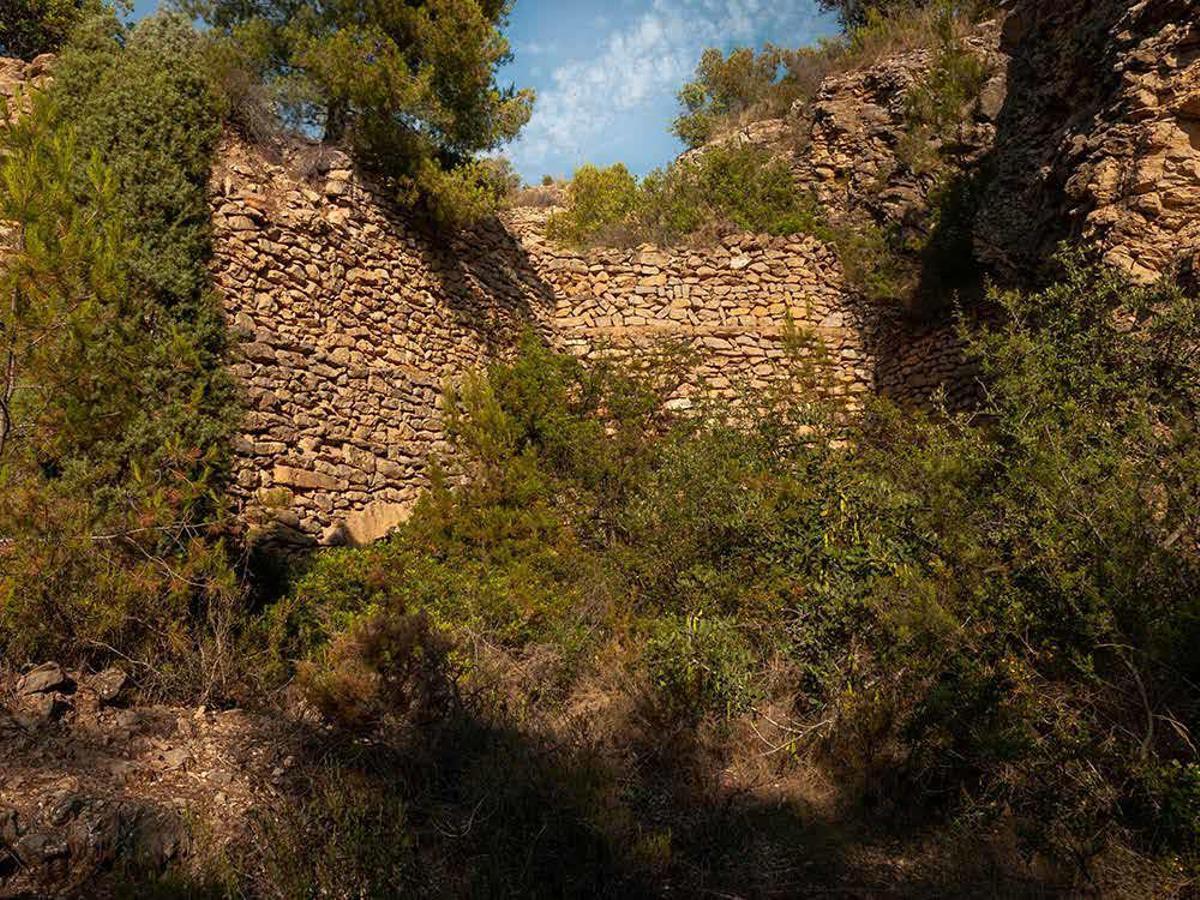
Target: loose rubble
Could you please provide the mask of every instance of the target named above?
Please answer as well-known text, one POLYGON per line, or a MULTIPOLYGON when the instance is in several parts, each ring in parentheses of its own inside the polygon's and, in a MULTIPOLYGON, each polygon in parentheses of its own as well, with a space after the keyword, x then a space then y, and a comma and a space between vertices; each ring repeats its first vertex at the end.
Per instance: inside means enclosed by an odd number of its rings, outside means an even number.
POLYGON ((168 706, 116 706, 131 683, 128 674, 117 668, 94 674, 68 671, 49 661, 21 675, 0 680, 0 897, 95 896, 116 865, 153 873, 186 857, 198 835, 217 846, 237 838, 245 827, 248 812, 278 802, 281 780, 271 776, 296 754, 296 732, 276 717, 260 717, 237 710, 216 711, 168 706))

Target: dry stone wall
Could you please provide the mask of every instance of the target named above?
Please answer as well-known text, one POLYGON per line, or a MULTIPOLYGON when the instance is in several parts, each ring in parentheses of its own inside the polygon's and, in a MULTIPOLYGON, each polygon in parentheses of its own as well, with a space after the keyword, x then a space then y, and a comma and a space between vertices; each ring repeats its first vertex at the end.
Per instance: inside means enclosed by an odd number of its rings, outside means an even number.
POLYGON ((423 485, 430 457, 448 451, 437 405, 445 383, 510 351, 527 327, 582 357, 672 344, 690 349, 696 364, 682 378, 671 403, 685 409, 704 390, 738 397, 766 387, 785 373, 785 334, 791 327, 820 339, 830 390, 854 406, 873 388, 872 327, 852 294, 845 291, 833 249, 815 239, 734 235, 706 250, 651 248, 578 254, 554 248, 542 237, 546 211, 526 209, 454 238, 440 238, 387 208, 340 154, 309 147, 289 150, 276 160, 230 141, 214 176, 215 278, 238 340, 234 369, 244 387, 248 410, 237 448, 239 462, 233 490, 249 521, 284 541, 364 542, 376 538, 404 518, 423 485))
POLYGON ((868 349, 870 326, 860 314, 860 305, 846 292, 835 253, 831 247, 807 236, 774 237, 734 233, 715 246, 699 249, 654 247, 575 253, 548 243, 542 234, 547 211, 529 209, 510 212, 505 219, 556 298, 551 330, 561 345, 582 356, 669 344, 683 348, 697 362, 680 384, 672 402, 683 408, 702 390, 736 399, 771 384, 786 374, 784 341, 789 328, 821 341, 830 390, 854 406, 871 387, 873 377, 868 349))
POLYGON ((244 387, 248 410, 237 448, 239 463, 233 490, 250 520, 270 529, 275 539, 365 542, 377 537, 403 519, 421 487, 430 457, 446 448, 437 408, 443 385, 513 344, 521 330, 545 320, 553 304, 513 239, 497 224, 443 245, 378 204, 342 155, 304 147, 275 162, 233 143, 225 148, 214 176, 215 279, 239 342, 234 369, 244 387))
MULTIPOLYGON (((438 238, 386 208, 340 156, 298 147, 274 161, 231 145, 214 181, 218 284, 242 344, 236 368, 246 387, 249 408, 235 489, 250 518, 274 519, 273 527, 296 540, 367 541, 402 519, 422 485, 429 457, 447 449, 436 403, 444 382, 509 351, 524 327, 584 357, 676 342, 695 351, 696 366, 682 378, 672 403, 683 408, 705 390, 736 396, 766 388, 784 373, 784 332, 792 324, 823 341, 832 389, 854 407, 872 390, 918 405, 943 390, 952 408, 968 406, 978 394, 978 381, 948 320, 912 324, 872 306, 846 288, 833 249, 814 239, 733 235, 705 250, 650 248, 577 254, 552 247, 543 237, 546 210, 522 209, 456 239, 438 238)), ((976 254, 994 276, 1023 283, 1062 237, 1081 236, 1101 246, 1109 261, 1146 280, 1197 256, 1200 189, 1198 0, 1071 0, 1060 5, 1014 0, 966 40, 992 73, 954 139, 963 172, 987 174, 972 230, 976 254)), ((780 120, 758 123, 730 138, 768 145, 789 157, 796 176, 834 216, 864 216, 880 225, 919 232, 928 226, 932 175, 911 170, 900 158, 907 93, 931 64, 929 52, 915 49, 826 79, 814 99, 780 120)))

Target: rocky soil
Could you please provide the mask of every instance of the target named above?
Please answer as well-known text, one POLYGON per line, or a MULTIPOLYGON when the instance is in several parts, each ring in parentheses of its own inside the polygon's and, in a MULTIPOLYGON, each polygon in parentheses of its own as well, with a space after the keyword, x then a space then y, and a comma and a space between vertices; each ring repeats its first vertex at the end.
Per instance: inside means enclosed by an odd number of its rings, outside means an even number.
POLYGON ((247 826, 250 814, 263 814, 277 803, 296 754, 297 729, 281 721, 236 710, 126 704, 134 686, 125 671, 113 669, 94 674, 67 671, 52 662, 0 681, 0 897, 97 896, 118 880, 122 868, 156 871, 188 855, 195 841, 205 841, 210 849, 235 839, 247 826))

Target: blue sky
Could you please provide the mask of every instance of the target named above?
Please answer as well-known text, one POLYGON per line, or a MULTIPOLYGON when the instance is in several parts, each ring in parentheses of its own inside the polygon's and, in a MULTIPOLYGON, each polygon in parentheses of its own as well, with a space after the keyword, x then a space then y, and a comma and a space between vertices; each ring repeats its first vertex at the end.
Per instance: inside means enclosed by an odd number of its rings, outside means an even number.
MULTIPOLYGON (((667 129, 678 110, 674 92, 690 77, 704 47, 760 46, 768 41, 795 48, 836 32, 834 17, 817 9, 816 0, 522 0, 517 0, 508 32, 515 58, 500 74, 502 82, 536 89, 539 97, 532 119, 520 138, 505 151, 528 181, 544 175, 567 176, 582 162, 605 164, 622 161, 638 174, 671 161, 682 148, 667 129)), ((141 16, 155 9, 156 0, 136 0, 136 13, 141 16)))

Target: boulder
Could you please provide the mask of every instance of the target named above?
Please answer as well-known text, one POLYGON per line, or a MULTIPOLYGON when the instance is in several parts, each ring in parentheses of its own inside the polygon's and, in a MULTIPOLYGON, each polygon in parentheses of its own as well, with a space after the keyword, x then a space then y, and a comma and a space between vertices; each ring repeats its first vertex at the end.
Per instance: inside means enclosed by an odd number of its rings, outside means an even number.
POLYGON ((29 671, 21 680, 18 687, 19 695, 28 696, 53 692, 66 692, 74 689, 75 683, 59 664, 52 662, 46 662, 29 671))

